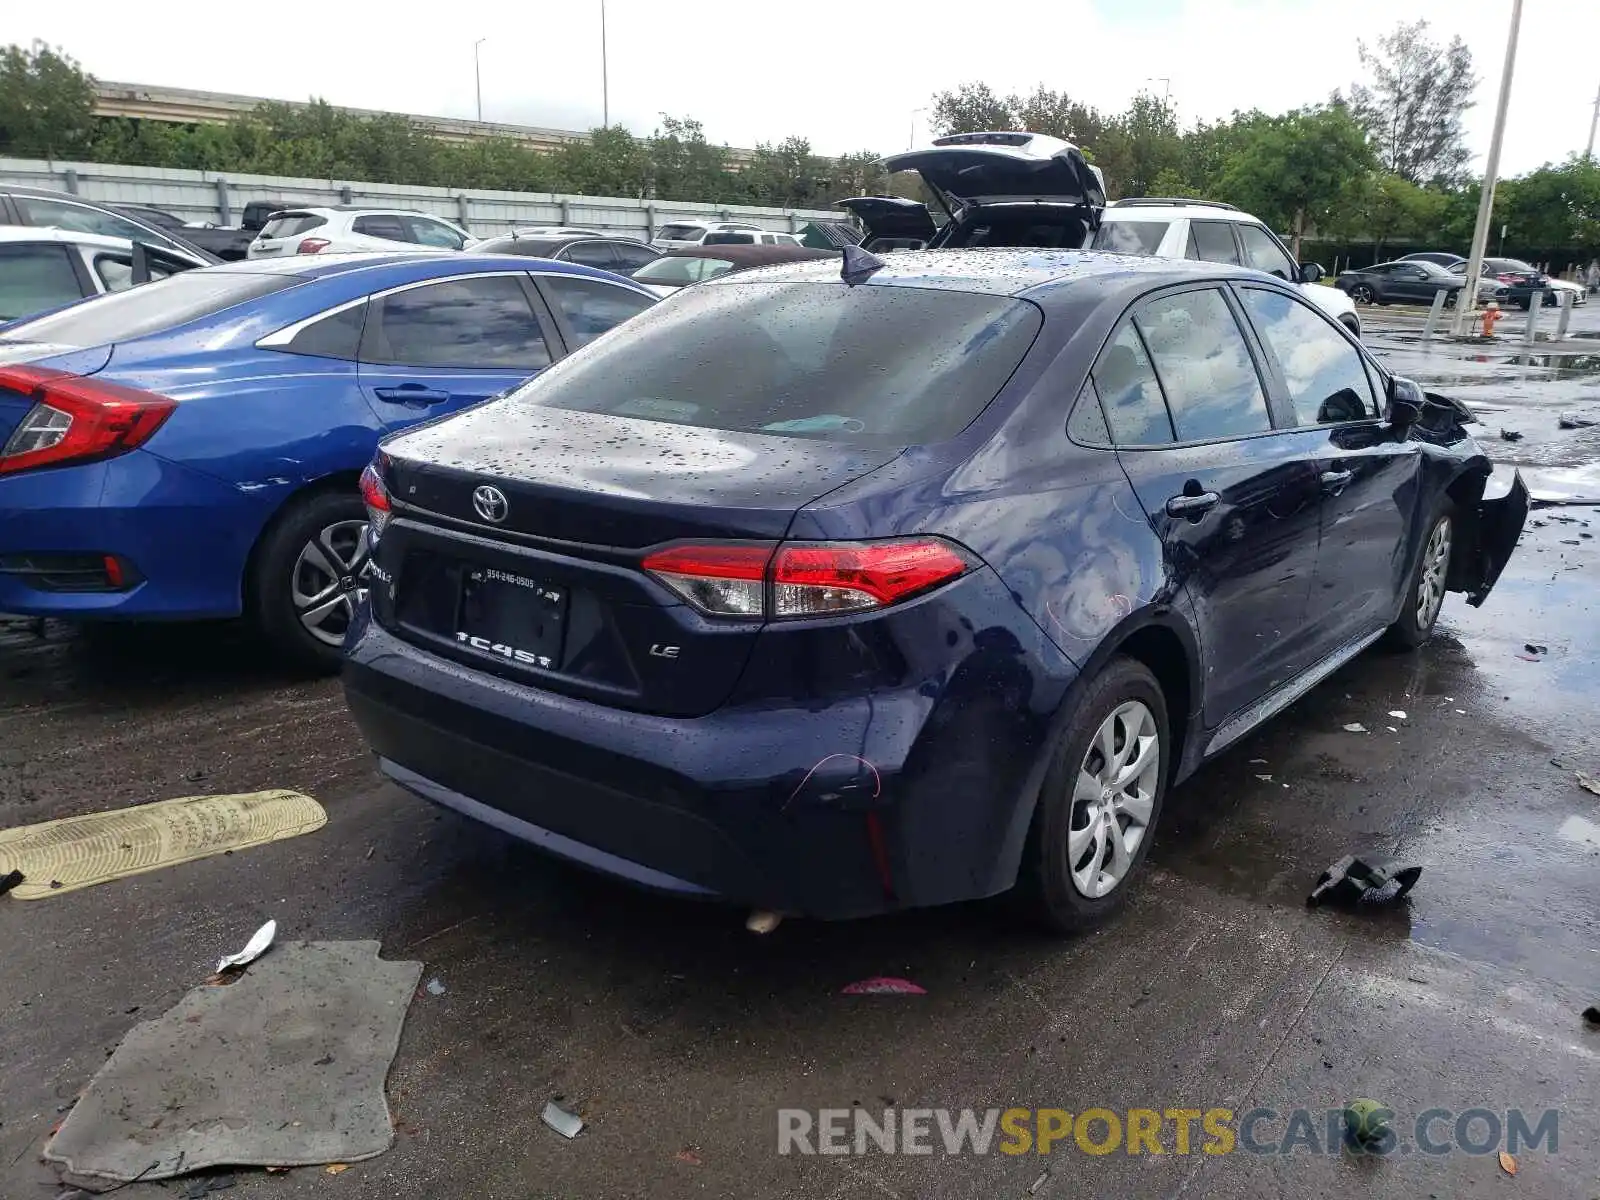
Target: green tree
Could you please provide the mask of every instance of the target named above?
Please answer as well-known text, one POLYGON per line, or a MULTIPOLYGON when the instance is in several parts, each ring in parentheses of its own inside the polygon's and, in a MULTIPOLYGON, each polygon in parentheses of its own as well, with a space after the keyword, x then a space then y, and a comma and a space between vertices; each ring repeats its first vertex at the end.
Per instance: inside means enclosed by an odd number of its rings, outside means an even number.
POLYGON ((712 146, 706 141, 700 121, 672 117, 662 113, 660 126, 649 140, 647 148, 654 194, 658 199, 715 202, 725 199, 731 190, 727 146, 712 146))
POLYGON ((27 49, 13 43, 0 50, 0 151, 19 156, 71 157, 88 150, 93 134, 94 81, 73 59, 37 40, 27 49))
POLYGON ((1508 227, 1508 234, 1518 246, 1527 247, 1530 253, 1570 252, 1591 256, 1600 251, 1600 167, 1591 159, 1575 156, 1560 166, 1548 164, 1522 178, 1502 184, 1496 195, 1497 220, 1508 227))
POLYGON ((1095 162, 1105 174, 1108 193, 1119 198, 1155 194, 1152 185, 1165 172, 1181 172, 1182 146, 1173 109, 1161 100, 1146 94, 1135 96, 1127 111, 1113 118, 1092 148, 1095 162))
POLYGON ((931 126, 942 135, 1015 129, 1019 127, 1019 119, 1010 100, 998 97, 986 83, 969 81, 952 90, 938 93, 933 97, 931 126))
POLYGON ((649 189, 650 163, 646 145, 635 138, 621 125, 592 129, 588 143, 569 143, 553 153, 555 173, 563 189, 579 194, 636 198, 643 198, 649 189))
POLYGON ((1067 93, 1053 91, 1040 84, 1027 96, 1011 95, 1004 103, 1015 119, 1017 127, 1031 132, 1045 134, 1073 142, 1081 147, 1097 145, 1109 121, 1096 109, 1072 100, 1067 93))
POLYGON ((809 141, 803 137, 791 136, 778 145, 758 144, 751 161, 740 174, 751 203, 789 207, 812 207, 826 202, 830 164, 812 153, 809 141))
POLYGON ((1374 156, 1360 125, 1342 105, 1299 109, 1283 116, 1254 123, 1231 157, 1218 186, 1223 198, 1239 204, 1274 227, 1291 231, 1293 253, 1298 257, 1302 240, 1314 225, 1327 222, 1364 182, 1374 166, 1374 156))
POLYGON ((1372 49, 1358 41, 1361 62, 1371 81, 1351 87, 1350 108, 1372 140, 1384 169, 1416 184, 1459 180, 1471 156, 1464 141, 1463 119, 1478 81, 1473 71, 1471 52, 1458 36, 1445 46, 1430 39, 1427 21, 1401 22, 1372 49))

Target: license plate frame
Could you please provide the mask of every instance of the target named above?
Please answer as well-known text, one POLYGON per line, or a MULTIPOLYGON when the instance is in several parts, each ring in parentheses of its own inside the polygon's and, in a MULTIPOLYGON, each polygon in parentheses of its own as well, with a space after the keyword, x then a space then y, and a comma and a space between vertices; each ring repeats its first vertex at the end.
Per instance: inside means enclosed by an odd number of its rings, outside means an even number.
POLYGON ((567 587, 492 567, 470 565, 462 568, 455 634, 458 645, 499 660, 538 670, 558 670, 561 663, 570 597, 567 587))

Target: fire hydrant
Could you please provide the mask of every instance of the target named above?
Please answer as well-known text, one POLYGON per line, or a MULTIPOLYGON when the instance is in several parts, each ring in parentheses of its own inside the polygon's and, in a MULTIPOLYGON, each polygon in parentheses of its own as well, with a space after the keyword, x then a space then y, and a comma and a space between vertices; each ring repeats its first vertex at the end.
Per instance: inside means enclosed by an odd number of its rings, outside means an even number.
POLYGON ((1482 335, 1486 338, 1493 337, 1495 324, 1502 319, 1503 315, 1496 301, 1489 301, 1484 310, 1481 320, 1482 335))

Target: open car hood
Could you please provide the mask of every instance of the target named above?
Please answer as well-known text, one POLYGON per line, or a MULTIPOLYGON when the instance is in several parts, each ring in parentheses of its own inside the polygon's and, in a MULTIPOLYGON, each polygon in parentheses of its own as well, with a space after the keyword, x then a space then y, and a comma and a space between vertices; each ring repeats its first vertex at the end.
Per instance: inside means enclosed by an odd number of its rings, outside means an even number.
POLYGON ((925 243, 932 238, 937 228, 927 206, 918 201, 900 197, 866 196, 841 200, 838 204, 856 216, 867 231, 869 239, 915 239, 925 243))
POLYGON ((1093 210, 1103 209, 1106 201, 1102 179, 1074 144, 1044 135, 1016 132, 957 134, 939 138, 928 147, 889 156, 881 161, 886 172, 915 170, 949 208, 977 203, 1045 201, 1081 204, 1093 210))

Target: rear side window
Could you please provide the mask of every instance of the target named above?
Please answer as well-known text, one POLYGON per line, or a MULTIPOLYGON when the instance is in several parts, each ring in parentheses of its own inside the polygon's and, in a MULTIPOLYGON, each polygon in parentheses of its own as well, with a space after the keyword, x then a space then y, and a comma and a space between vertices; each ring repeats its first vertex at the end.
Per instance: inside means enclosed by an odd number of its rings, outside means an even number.
POLYGON ((1286 282, 1296 282, 1298 273, 1290 258, 1263 227, 1246 224, 1238 226, 1239 237, 1244 249, 1247 265, 1270 274, 1274 274, 1286 282))
POLYGON ((392 215, 369 215, 355 218, 351 226, 355 233, 382 239, 404 242, 411 242, 412 235, 400 217, 392 215))
POLYGON ((572 262, 602 269, 610 269, 614 264, 614 257, 611 242, 594 240, 574 242, 567 247, 563 257, 572 262))
POLYGON ((682 241, 698 241, 705 232, 699 226, 670 224, 664 226, 657 232, 656 237, 663 240, 682 241))
MULTIPOLYGON (((0 321, 7 321, 57 307, 81 299, 84 294, 76 276, 68 251, 64 246, 52 244, 0 246, 0 321)), ((8 331, 0 331, 1 338, 8 331)))
POLYGON ((531 305, 517 280, 509 276, 480 276, 437 282, 396 292, 372 302, 376 327, 369 331, 364 356, 367 361, 429 367, 484 368, 538 370, 551 362, 548 347, 531 305))
POLYGON ((357 359, 367 311, 367 302, 362 302, 327 316, 306 326, 287 344, 281 348, 287 352, 353 361, 357 359))
MULTIPOLYGON (((133 267, 131 255, 101 253, 94 257, 93 268, 106 291, 121 291, 133 286, 133 267)), ((174 272, 171 267, 155 260, 155 255, 149 255, 147 263, 151 281, 165 278, 174 272)))
POLYGON ((248 273, 223 270, 196 270, 184 272, 140 287, 91 299, 69 310, 0 331, 0 338, 10 340, 47 341, 76 346, 90 346, 159 333, 302 282, 293 276, 248 273))
POLYGON ((405 222, 411 233, 408 239, 422 245, 455 250, 461 249, 465 243, 462 235, 444 223, 424 217, 407 217, 405 222))
POLYGON ((1280 293, 1259 288, 1245 288, 1240 291, 1251 320, 1283 371, 1298 425, 1303 426, 1361 420, 1378 415, 1361 354, 1324 319, 1302 303, 1280 293))
POLYGON ((1112 443, 1111 434, 1092 380, 1086 383, 1069 420, 1068 433, 1073 440, 1082 444, 1096 446, 1106 446, 1112 443))
POLYGON ((700 427, 791 436, 888 448, 947 440, 969 424, 993 399, 1026 354, 1043 321, 1039 310, 1029 302, 1008 297, 942 290, 826 283, 729 283, 692 289, 632 321, 625 337, 609 338, 563 361, 517 394, 532 404, 700 427))
POLYGON ((595 279, 553 275, 542 277, 540 282, 562 314, 570 331, 574 349, 586 344, 654 304, 654 299, 632 290, 595 279))
POLYGON ((1188 257, 1205 261, 1238 265, 1240 261, 1231 225, 1225 222, 1209 221, 1190 221, 1190 250, 1188 257))
POLYGON ((614 243, 615 255, 618 261, 618 269, 624 272, 631 272, 654 261, 659 257, 658 253, 646 247, 621 243, 614 243))
POLYGON ((313 230, 326 224, 325 218, 313 214, 292 212, 279 214, 265 224, 260 233, 261 237, 270 239, 294 236, 313 230))
POLYGON ((669 286, 685 286, 729 272, 735 267, 731 261, 709 257, 666 255, 656 259, 637 270, 632 276, 637 282, 669 286))
POLYGON ((1158 298, 1148 303, 1135 317, 1166 396, 1178 440, 1187 442, 1248 435, 1271 430, 1265 395, 1247 344, 1222 293, 1208 289, 1158 298))
POLYGON ((79 204, 44 198, 13 195, 13 202, 20 210, 28 224, 144 241, 154 239, 166 244, 166 238, 155 234, 144 225, 124 217, 79 204))
POLYGON ((1140 335, 1132 323, 1126 322, 1095 363, 1092 378, 1115 443, 1120 446, 1142 446, 1166 444, 1173 441, 1174 433, 1160 385, 1140 335))
POLYGON ((1098 250, 1147 256, 1155 255, 1171 223, 1164 221, 1118 221, 1104 222, 1096 234, 1092 248, 1098 250))

